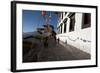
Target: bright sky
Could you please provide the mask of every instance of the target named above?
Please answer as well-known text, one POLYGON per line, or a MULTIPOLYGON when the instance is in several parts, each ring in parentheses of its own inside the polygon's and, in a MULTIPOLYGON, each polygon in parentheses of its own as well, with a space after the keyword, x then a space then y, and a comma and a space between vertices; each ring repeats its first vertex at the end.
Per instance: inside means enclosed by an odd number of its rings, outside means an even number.
MULTIPOLYGON (((21 13, 23 13, 22 17, 23 31, 24 32, 31 32, 36 31, 36 28, 44 27, 43 26, 45 23, 45 19, 43 15, 42 17, 41 11, 29 10, 23 10, 23 12, 21 13)), ((56 31, 58 21, 58 17, 56 13, 55 15, 55 12, 50 11, 46 11, 46 16, 50 16, 50 12, 51 14, 51 18, 49 22, 49 24, 53 25, 56 31)))

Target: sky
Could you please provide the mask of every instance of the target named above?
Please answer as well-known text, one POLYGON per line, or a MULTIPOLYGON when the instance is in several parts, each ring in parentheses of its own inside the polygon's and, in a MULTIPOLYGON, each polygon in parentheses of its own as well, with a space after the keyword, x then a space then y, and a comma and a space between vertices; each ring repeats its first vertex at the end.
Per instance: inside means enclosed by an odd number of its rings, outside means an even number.
MULTIPOLYGON (((23 10, 22 15, 22 20, 23 30, 24 34, 26 32, 32 32, 36 31, 36 28, 40 28, 43 27, 44 23, 45 25, 45 17, 43 16, 42 15, 41 11, 31 10, 23 10)), ((54 30, 58 29, 57 28, 58 18, 57 14, 55 14, 55 12, 50 11, 46 11, 46 15, 44 16, 51 16, 51 17, 48 23, 49 23, 49 24, 54 26, 54 30)))

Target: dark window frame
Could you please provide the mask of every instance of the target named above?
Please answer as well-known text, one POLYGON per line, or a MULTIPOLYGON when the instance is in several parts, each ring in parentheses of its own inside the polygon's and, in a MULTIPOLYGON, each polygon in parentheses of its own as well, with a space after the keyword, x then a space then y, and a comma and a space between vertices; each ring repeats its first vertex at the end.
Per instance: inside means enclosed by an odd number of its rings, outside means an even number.
POLYGON ((75 30, 75 13, 74 13, 68 18, 70 18, 70 22, 69 31, 70 32, 75 30))
POLYGON ((67 29, 67 18, 65 18, 63 22, 64 24, 64 33, 66 33, 67 29))
POLYGON ((64 33, 66 33, 66 28, 67 24, 65 22, 64 24, 64 33))
POLYGON ((82 18, 82 29, 86 28, 91 27, 91 14, 89 13, 83 13, 82 18))
POLYGON ((69 12, 65 12, 65 16, 67 13, 69 12))
POLYGON ((63 26, 62 22, 60 26, 61 28, 61 34, 62 32, 62 27, 63 29, 62 24, 63 26))
POLYGON ((61 14, 61 18, 63 19, 63 11, 61 14))

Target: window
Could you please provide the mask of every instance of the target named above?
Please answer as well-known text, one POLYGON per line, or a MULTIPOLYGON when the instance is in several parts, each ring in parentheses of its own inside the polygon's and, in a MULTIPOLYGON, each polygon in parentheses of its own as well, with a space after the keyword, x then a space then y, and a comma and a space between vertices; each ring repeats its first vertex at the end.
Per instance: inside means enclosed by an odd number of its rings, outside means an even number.
POLYGON ((65 12, 65 16, 67 13, 68 12, 65 12))
POLYGON ((59 26, 57 29, 57 33, 59 34, 59 26))
POLYGON ((69 29, 70 33, 72 31, 74 31, 75 21, 75 13, 74 13, 69 17, 70 19, 70 25, 69 29))
POLYGON ((60 27, 57 28, 58 34, 60 34, 60 27))
POLYGON ((66 33, 66 23, 64 23, 64 33, 66 33))
POLYGON ((91 14, 89 13, 83 13, 83 17, 82 28, 86 28, 91 26, 91 14))
POLYGON ((67 18, 65 18, 63 22, 64 22, 64 33, 66 33, 66 29, 67 23, 67 18))
POLYGON ((63 18, 63 11, 61 17, 62 15, 62 20, 63 18))
POLYGON ((62 32, 62 23, 61 25, 61 34, 62 32))
POLYGON ((59 13, 58 16, 58 22, 61 22, 61 13, 59 13))

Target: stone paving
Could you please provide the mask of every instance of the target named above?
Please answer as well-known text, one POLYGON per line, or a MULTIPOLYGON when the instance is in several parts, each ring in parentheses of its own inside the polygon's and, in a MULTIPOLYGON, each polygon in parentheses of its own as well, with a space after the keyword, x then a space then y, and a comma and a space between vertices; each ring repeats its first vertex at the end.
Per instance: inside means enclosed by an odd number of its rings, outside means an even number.
POLYGON ((67 44, 65 44, 61 42, 59 43, 61 44, 55 44, 54 41, 53 43, 51 39, 50 41, 48 42, 52 44, 47 45, 49 46, 45 48, 44 49, 43 44, 42 42, 38 47, 34 49, 29 49, 31 50, 27 53, 29 54, 24 55, 23 60, 23 62, 38 62, 53 61, 60 61, 75 60, 81 60, 90 59, 91 58, 90 54, 89 54, 78 49, 74 47, 67 44))

